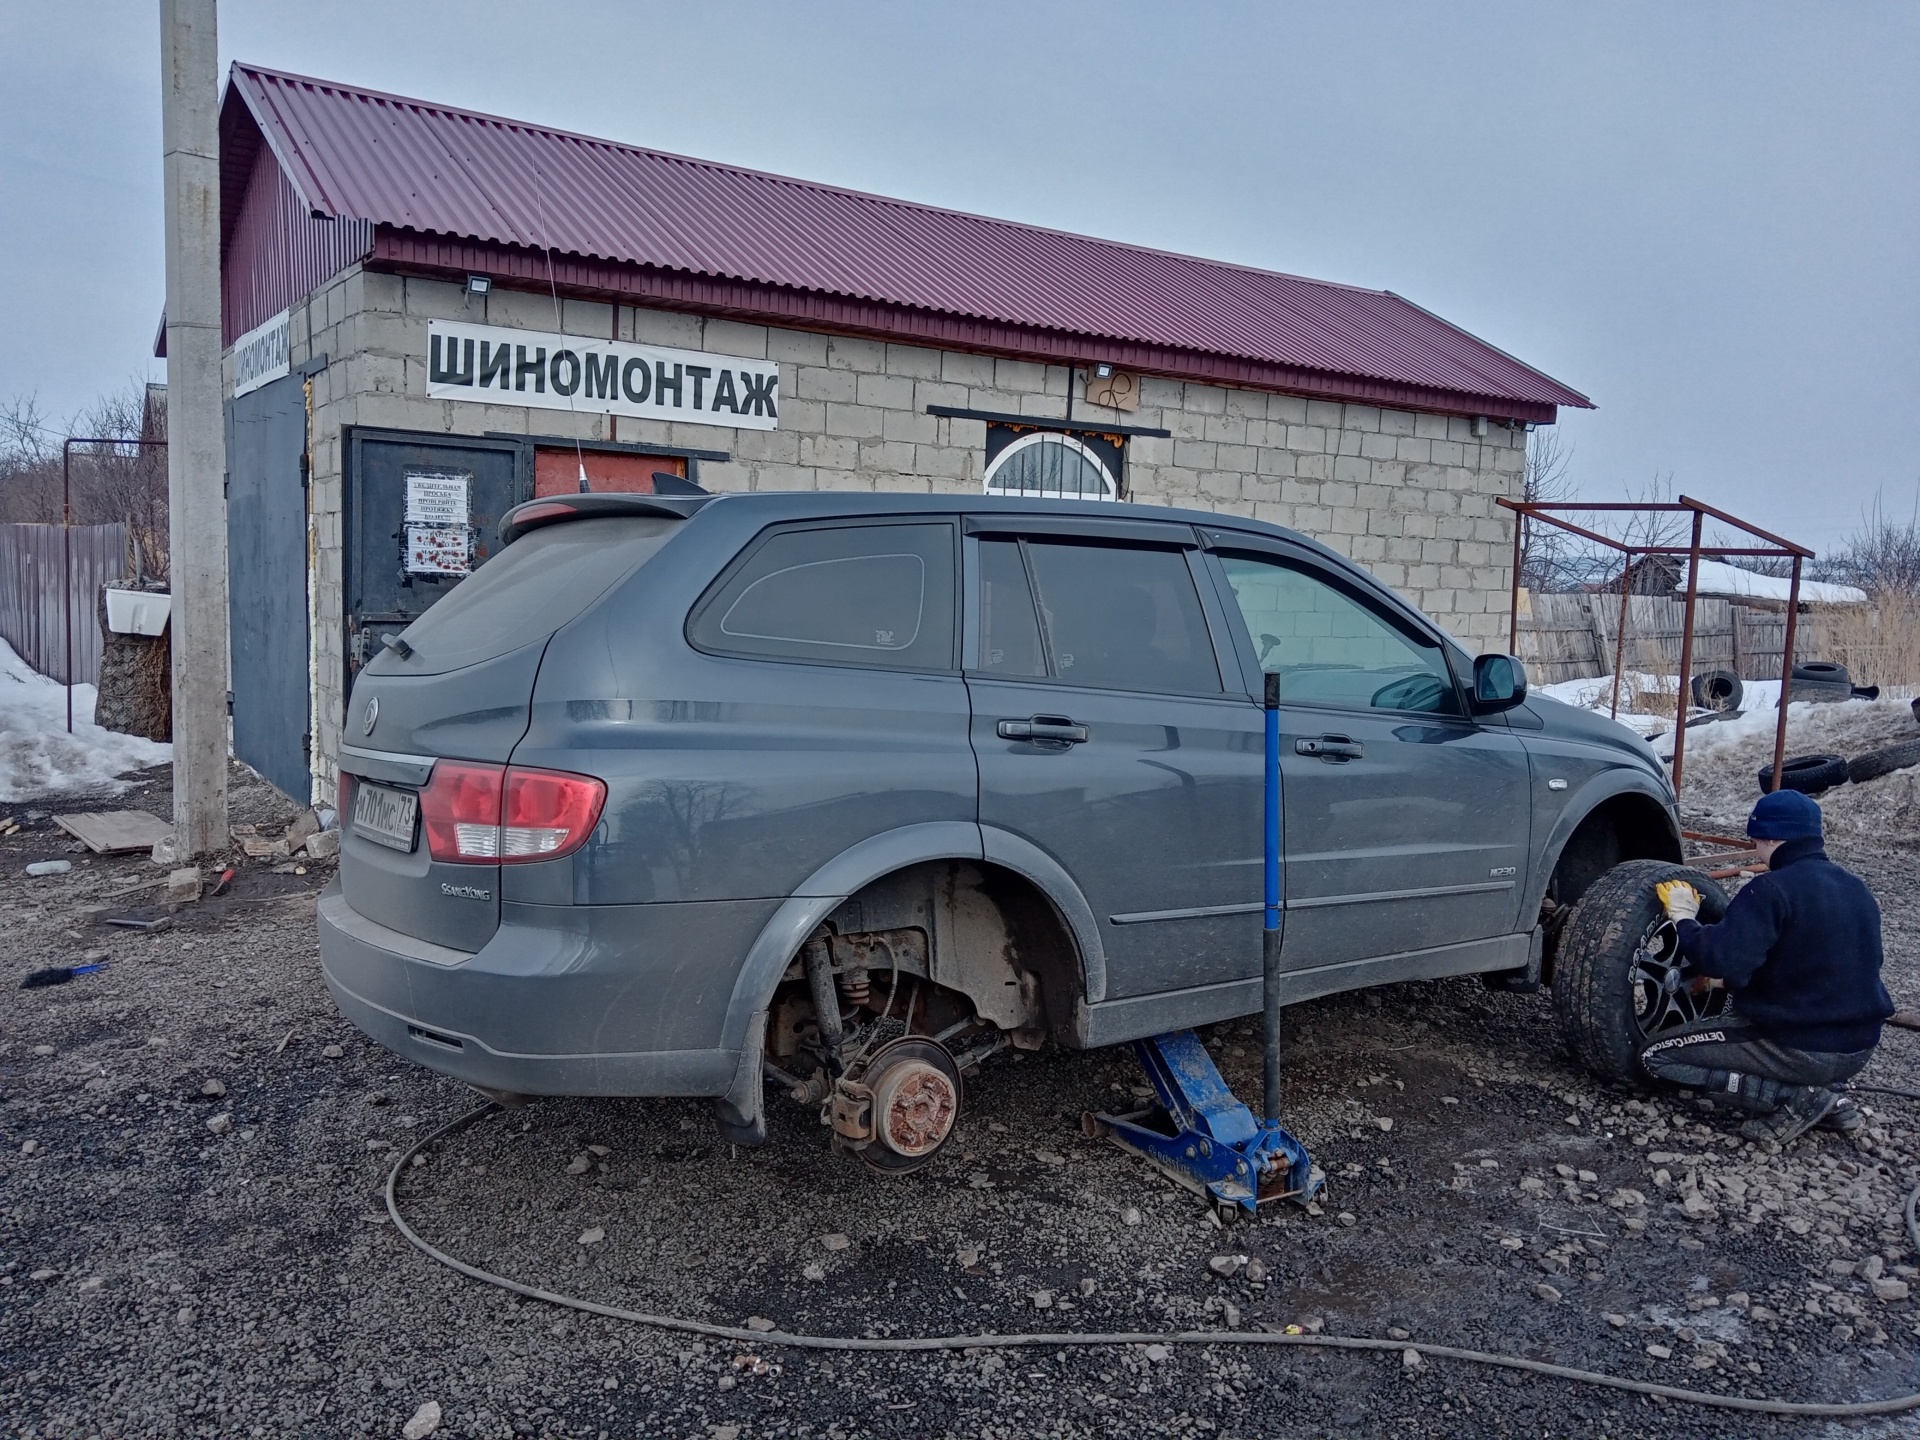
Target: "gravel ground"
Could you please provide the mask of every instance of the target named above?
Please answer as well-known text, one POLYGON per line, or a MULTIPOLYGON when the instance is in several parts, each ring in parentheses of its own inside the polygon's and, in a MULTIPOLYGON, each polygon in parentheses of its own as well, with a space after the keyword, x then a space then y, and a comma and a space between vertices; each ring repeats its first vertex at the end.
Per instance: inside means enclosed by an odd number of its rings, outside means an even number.
MULTIPOLYGON (((1729 1119, 1682 1097, 1648 1101, 1591 1082, 1562 1053, 1546 1001, 1448 980, 1334 998, 1290 1010, 1288 1115, 1332 1180, 1318 1215, 1288 1207, 1226 1230, 1139 1163, 1079 1133, 1083 1109, 1128 1107, 1140 1076, 1124 1052, 1000 1057, 975 1079, 959 1138, 927 1173, 891 1182, 830 1154, 814 1117, 778 1101, 765 1149, 736 1151, 718 1141, 704 1106, 678 1102, 546 1101, 486 1119, 409 1169, 401 1205, 424 1236, 476 1264, 577 1295, 734 1325, 755 1317, 811 1333, 897 1335, 998 1330, 1321 1327, 1327 1332, 1484 1348, 1722 1392, 1833 1400, 1887 1396, 1919 1386, 1914 1264, 1896 1210, 1920 1175, 1920 1108, 1890 1099, 1859 1147, 1824 1134, 1772 1155, 1738 1142, 1729 1119)), ((19 1436, 397 1435, 426 1401, 441 1406, 440 1436, 813 1436, 1712 1436, 1913 1433, 1911 1416, 1842 1425, 1707 1411, 1437 1360, 1216 1346, 878 1356, 754 1349, 563 1311, 466 1280, 414 1251, 386 1220, 379 1191, 398 1148, 471 1106, 472 1095, 373 1046, 337 1016, 319 981, 311 909, 326 876, 244 862, 232 894, 180 910, 173 929, 152 935, 103 928, 91 911, 153 897, 105 895, 159 873, 145 858, 82 858, 43 820, 0 843, 0 912, 12 974, 106 950, 110 971, 55 988, 0 994, 0 1429, 19 1436), (22 865, 52 855, 76 861, 69 875, 27 881, 22 865)), ((1904 1005, 1920 1004, 1920 912, 1910 851, 1840 847, 1885 905, 1889 986, 1904 1005)), ((1920 1035, 1892 1029, 1864 1080, 1920 1088, 1920 1035)), ((1258 1034, 1240 1024, 1208 1032, 1230 1080, 1258 1095, 1258 1034)), ((241 776, 235 819, 285 819, 283 801, 241 776)), ((129 803, 166 806, 164 770, 129 803)))

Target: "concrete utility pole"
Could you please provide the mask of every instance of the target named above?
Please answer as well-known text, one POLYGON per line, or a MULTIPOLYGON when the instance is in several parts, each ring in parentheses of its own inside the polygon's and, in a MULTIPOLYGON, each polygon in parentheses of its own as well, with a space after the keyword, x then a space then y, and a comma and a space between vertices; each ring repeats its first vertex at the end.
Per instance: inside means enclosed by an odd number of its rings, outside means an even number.
POLYGON ((217 115, 218 68, 215 0, 161 0, 168 402, 175 847, 181 860, 225 848, 229 840, 227 798, 229 636, 221 364, 220 230, 217 115))

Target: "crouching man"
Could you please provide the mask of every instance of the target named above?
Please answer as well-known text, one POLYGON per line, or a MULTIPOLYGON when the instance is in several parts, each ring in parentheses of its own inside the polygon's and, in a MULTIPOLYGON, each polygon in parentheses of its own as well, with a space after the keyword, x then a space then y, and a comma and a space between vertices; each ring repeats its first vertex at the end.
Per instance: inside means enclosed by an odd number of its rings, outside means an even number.
POLYGON ((1752 1113, 1741 1129, 1745 1138, 1785 1145, 1815 1126, 1852 1135, 1864 1126, 1864 1116, 1836 1087, 1865 1067, 1894 1008, 1881 979, 1882 949, 1880 909, 1862 880, 1829 859, 1823 850, 1821 808, 1803 793, 1782 790, 1766 795, 1755 806, 1746 829, 1769 868, 1740 890, 1717 925, 1698 924, 1700 894, 1682 879, 1662 882, 1655 891, 1678 932, 1680 951, 1695 976, 1721 980, 1731 994, 1731 1014, 1673 1032, 1645 1046, 1640 1058, 1649 1075, 1752 1113))

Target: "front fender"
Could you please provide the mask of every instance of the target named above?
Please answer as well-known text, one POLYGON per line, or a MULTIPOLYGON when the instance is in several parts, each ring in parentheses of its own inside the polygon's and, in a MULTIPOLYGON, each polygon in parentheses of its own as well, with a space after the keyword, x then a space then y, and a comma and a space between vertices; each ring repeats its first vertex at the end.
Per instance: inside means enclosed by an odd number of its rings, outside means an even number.
POLYGON ((1536 916, 1565 847, 1577 829, 1600 805, 1624 795, 1640 795, 1652 803, 1664 818, 1672 843, 1672 857, 1677 860, 1683 853, 1680 829, 1669 794, 1646 772, 1621 765, 1594 775, 1565 802, 1546 840, 1536 854, 1521 916, 1536 916))

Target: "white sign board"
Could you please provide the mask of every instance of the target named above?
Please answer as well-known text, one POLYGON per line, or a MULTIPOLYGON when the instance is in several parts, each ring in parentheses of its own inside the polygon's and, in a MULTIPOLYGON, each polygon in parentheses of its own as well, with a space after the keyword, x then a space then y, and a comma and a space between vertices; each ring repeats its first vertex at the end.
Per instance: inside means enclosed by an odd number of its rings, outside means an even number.
POLYGON ((776 430, 779 366, 771 361, 558 334, 435 320, 429 322, 427 395, 431 398, 693 422, 726 427, 776 430))
POLYGON ((233 347, 234 397, 239 397, 290 373, 289 328, 289 312, 283 312, 238 338, 233 347))
POLYGON ((471 572, 470 486, 473 478, 469 472, 408 469, 405 474, 405 567, 409 573, 433 575, 465 575, 471 572))

